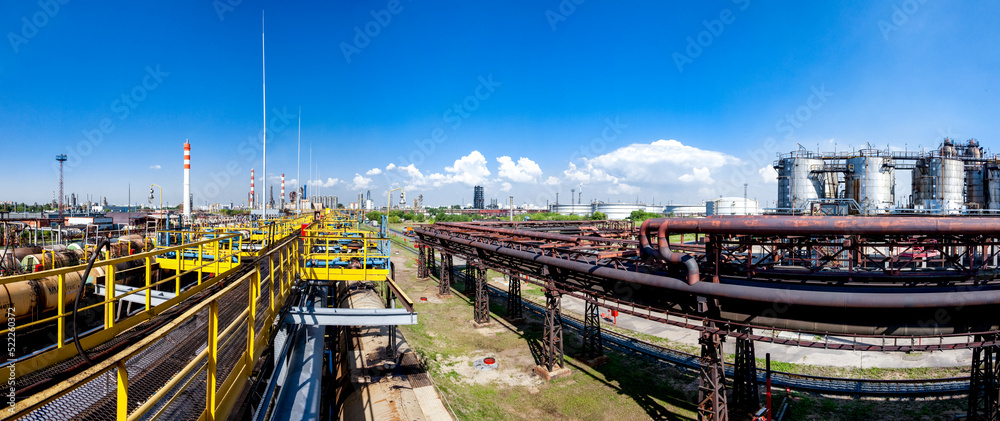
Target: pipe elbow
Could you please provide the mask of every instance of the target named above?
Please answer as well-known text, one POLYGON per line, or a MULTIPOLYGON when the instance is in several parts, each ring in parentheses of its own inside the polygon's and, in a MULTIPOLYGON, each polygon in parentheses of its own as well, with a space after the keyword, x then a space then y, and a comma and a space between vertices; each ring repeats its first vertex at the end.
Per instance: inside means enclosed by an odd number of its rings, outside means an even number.
POLYGON ((687 284, 692 285, 700 281, 700 270, 696 259, 690 255, 685 253, 675 253, 671 251, 669 245, 668 224, 666 220, 661 220, 659 228, 657 232, 659 253, 663 260, 676 264, 684 264, 687 270, 687 284))

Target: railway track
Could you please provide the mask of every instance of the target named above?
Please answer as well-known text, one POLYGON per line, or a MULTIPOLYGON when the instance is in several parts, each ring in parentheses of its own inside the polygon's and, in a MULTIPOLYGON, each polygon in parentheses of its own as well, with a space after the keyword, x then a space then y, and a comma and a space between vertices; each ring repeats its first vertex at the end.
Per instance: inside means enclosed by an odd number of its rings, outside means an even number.
MULTIPOLYGON (((969 391, 970 377, 958 377, 934 379, 882 380, 870 379, 850 379, 803 375, 776 371, 771 371, 773 387, 831 395, 887 397, 931 397, 961 395, 969 391)), ((635 354, 654 360, 664 362, 690 370, 697 370, 699 366, 699 356, 668 348, 611 331, 602 328, 601 332, 604 343, 622 352, 635 354)), ((562 315, 563 325, 582 333, 583 321, 572 316, 562 315)), ((544 316, 544 307, 529 300, 521 299, 522 305, 536 315, 544 316)), ((490 294, 506 299, 507 293, 493 286, 488 286, 490 294)), ((733 366, 726 364, 726 376, 733 377, 733 366)), ((762 370, 758 370, 758 381, 764 382, 766 374, 762 370)), ((456 268, 452 271, 464 281, 464 273, 456 268)), ((416 249, 404 245, 403 249, 417 255, 416 249)), ((393 232, 401 234, 398 230, 388 229, 393 232)))

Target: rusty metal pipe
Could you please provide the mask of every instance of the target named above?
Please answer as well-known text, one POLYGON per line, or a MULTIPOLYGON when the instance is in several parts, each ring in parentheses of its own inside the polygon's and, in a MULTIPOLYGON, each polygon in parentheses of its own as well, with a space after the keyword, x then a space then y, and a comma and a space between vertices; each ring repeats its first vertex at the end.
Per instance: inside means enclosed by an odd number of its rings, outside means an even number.
POLYGON ((649 220, 648 229, 657 229, 664 223, 669 224, 669 230, 675 233, 732 234, 775 235, 1000 235, 1000 218, 986 217, 949 217, 939 216, 905 217, 896 216, 880 217, 818 216, 778 216, 744 217, 682 218, 662 218, 649 220))
POLYGON ((603 243, 626 244, 633 243, 635 241, 618 238, 612 238, 589 236, 581 236, 551 233, 547 232, 519 230, 518 229, 498 228, 481 225, 474 225, 467 223, 442 222, 433 224, 435 225, 459 229, 469 229, 483 232, 533 238, 544 240, 548 240, 579 244, 586 242, 598 242, 603 243))
POLYGON ((967 307, 1000 305, 1000 289, 939 288, 931 292, 918 293, 911 289, 900 288, 902 292, 866 292, 860 289, 846 292, 832 291, 815 291, 796 289, 700 282, 692 285, 676 278, 623 270, 547 256, 537 253, 527 252, 464 239, 450 234, 423 232, 422 234, 440 238, 460 244, 501 254, 510 257, 604 278, 641 284, 701 296, 775 304, 850 309, 923 309, 949 307, 967 307))
MULTIPOLYGON (((684 264, 687 269, 687 281, 690 286, 700 281, 700 272, 698 264, 695 258, 688 254, 684 253, 675 253, 670 249, 669 240, 669 235, 667 232, 669 224, 665 221, 661 222, 657 232, 659 253, 662 259, 675 264, 684 264)), ((641 236, 645 237, 646 233, 640 233, 641 236)))

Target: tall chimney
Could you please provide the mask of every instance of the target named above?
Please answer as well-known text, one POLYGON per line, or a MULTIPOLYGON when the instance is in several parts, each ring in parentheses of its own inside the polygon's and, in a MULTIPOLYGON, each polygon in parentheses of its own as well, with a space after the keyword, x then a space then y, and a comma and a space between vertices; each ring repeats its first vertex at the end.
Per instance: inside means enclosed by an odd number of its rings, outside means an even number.
POLYGON ((189 140, 186 140, 184 147, 184 155, 183 198, 183 211, 185 220, 190 220, 191 216, 191 207, 192 207, 190 191, 190 145, 189 140))
POLYGON ((251 181, 250 188, 251 186, 250 195, 250 203, 248 204, 248 208, 252 209, 254 207, 255 201, 255 181, 254 170, 252 167, 251 172, 251 181))
POLYGON ((284 207, 285 193, 285 176, 283 172, 281 175, 281 182, 280 203, 280 207, 282 208, 284 207))

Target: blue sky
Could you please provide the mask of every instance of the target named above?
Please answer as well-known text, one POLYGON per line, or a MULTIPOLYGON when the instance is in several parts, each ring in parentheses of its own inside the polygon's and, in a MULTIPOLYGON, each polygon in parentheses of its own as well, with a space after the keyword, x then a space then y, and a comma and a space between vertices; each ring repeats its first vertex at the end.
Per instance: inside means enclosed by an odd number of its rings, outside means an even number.
POLYGON ((110 202, 125 203, 130 183, 133 202, 145 203, 150 182, 163 186, 165 201, 175 205, 181 198, 183 140, 192 142, 192 181, 196 204, 240 202, 248 195, 250 167, 261 177, 261 155, 256 147, 262 127, 260 11, 265 13, 267 38, 268 182, 277 189, 277 175, 285 172, 288 185, 312 179, 311 193, 339 195, 344 203, 363 190, 383 198, 390 187, 405 187, 408 199, 422 193, 428 205, 470 203, 474 184, 486 185, 486 196, 542 205, 582 185, 585 200, 692 203, 722 195, 742 195, 745 181, 751 195, 772 206, 777 190, 771 165, 776 153, 796 148, 848 149, 869 143, 897 148, 935 147, 943 137, 976 138, 996 153, 997 121, 999 6, 985 2, 898 1, 878 2, 614 2, 587 0, 515 2, 414 1, 245 1, 103 2, 99 5, 63 0, 0 3, 0 28, 6 41, 0 48, 0 144, 3 150, 1 200, 47 202, 58 187, 53 156, 67 153, 66 192, 107 196, 110 202), (296 123, 302 107, 301 176, 296 176, 296 123))

